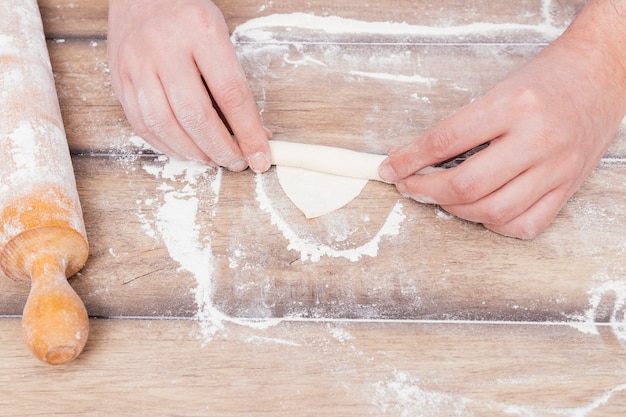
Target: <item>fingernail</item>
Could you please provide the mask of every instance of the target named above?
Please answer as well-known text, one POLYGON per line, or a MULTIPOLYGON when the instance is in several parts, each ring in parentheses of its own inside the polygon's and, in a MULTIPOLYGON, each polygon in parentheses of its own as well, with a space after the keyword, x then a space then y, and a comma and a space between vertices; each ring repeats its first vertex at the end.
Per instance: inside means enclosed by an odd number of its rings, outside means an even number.
POLYGON ((388 182, 392 182, 396 180, 397 176, 397 175, 390 163, 386 161, 384 161, 379 168, 379 175, 383 181, 388 182))
POLYGON ((241 160, 234 163, 228 167, 227 168, 231 171, 235 172, 239 172, 244 170, 247 168, 248 164, 243 160, 241 160))
POLYGON ((398 183, 396 186, 397 189, 400 194, 404 197, 410 197, 407 191, 406 185, 403 183, 398 183))
POLYGON ((270 162, 267 156, 263 152, 259 152, 249 156, 248 163, 251 169, 255 172, 264 172, 268 170, 270 166, 270 162))

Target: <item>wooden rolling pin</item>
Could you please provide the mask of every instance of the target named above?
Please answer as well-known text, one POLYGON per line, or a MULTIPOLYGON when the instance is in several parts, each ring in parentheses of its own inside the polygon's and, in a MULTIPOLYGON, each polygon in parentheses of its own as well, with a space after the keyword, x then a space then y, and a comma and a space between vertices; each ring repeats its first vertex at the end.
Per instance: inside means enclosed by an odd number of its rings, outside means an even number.
POLYGON ((67 278, 78 272, 85 263, 88 255, 88 245, 70 155, 63 125, 40 14, 36 0, 4 0, 0 20, 0 266, 5 275, 15 280, 32 284, 23 314, 22 325, 26 343, 37 358, 49 364, 65 363, 77 357, 85 345, 89 330, 88 316, 84 304, 68 283, 67 278))

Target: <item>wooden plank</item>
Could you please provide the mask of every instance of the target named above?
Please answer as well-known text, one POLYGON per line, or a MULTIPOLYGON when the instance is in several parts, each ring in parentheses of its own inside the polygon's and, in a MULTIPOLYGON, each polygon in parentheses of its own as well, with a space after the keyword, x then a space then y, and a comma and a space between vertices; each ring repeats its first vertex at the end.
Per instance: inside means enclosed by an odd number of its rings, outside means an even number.
POLYGON ((53 368, 36 362, 23 347, 18 320, 2 319, 0 323, 0 414, 15 416, 115 415, 188 416, 333 416, 342 415, 369 416, 410 415, 617 416, 626 413, 626 372, 623 346, 610 329, 601 327, 598 335, 586 335, 566 326, 451 324, 333 323, 284 323, 265 330, 229 325, 209 342, 196 338, 197 325, 189 321, 160 321, 94 320, 87 348, 77 360, 66 366, 53 368))
MULTIPOLYGON (((348 208, 308 222, 283 195, 273 171, 258 178, 249 173, 233 174, 207 168, 143 158, 85 156, 73 158, 92 255, 79 278, 72 282, 92 316, 193 316, 198 310, 194 290, 209 291, 209 303, 223 313, 235 317, 319 317, 348 318, 500 320, 512 321, 615 320, 615 313, 626 294, 624 279, 624 217, 618 215, 624 207, 626 164, 602 166, 567 205, 552 226, 535 240, 527 242, 501 237, 469 223, 450 217, 436 208, 400 199, 392 187, 380 183, 370 184, 348 208)), ((27 290, 3 278, 0 282, 0 314, 20 314, 27 290)))
POLYGON ((106 36, 108 13, 108 0, 40 0, 38 1, 46 35, 49 38, 60 40, 80 38, 84 39, 89 38, 97 38, 104 39, 106 36))
MULTIPOLYGON (((407 143, 433 125, 453 113, 484 93, 508 73, 521 65, 539 51, 540 46, 508 45, 337 45, 333 46, 289 44, 283 45, 245 44, 238 47, 241 59, 266 124, 274 133, 276 138, 313 143, 323 143, 382 153, 392 146, 407 143)), ((76 153, 134 153, 141 152, 120 105, 112 92, 104 42, 67 41, 63 43, 49 43, 63 117, 71 150, 76 153)), ((622 128, 607 155, 610 159, 626 157, 626 130, 622 128)))
MULTIPOLYGON (((615 166, 598 171, 566 207, 552 226, 534 241, 524 242, 502 237, 465 222, 450 218, 436 208, 397 199, 393 189, 381 184, 371 184, 352 205, 325 218, 308 221, 285 198, 272 174, 264 175, 256 186, 256 198, 221 200, 216 215, 213 247, 219 271, 229 271, 214 281, 215 304, 222 311, 232 316, 255 317, 302 317, 506 320, 564 320, 590 309, 590 295, 613 282, 622 287, 624 240, 619 216, 624 196, 624 170, 615 166), (397 204, 401 204, 400 212, 405 218, 398 225, 398 234, 377 239, 381 232, 388 231, 397 204), (257 200, 267 207, 259 213, 257 200)), ((225 176, 222 186, 225 190, 235 189, 235 176, 225 176)), ((611 314, 611 308, 595 313, 597 320, 606 320, 611 314)))
MULTIPOLYGON (((231 31, 246 21, 260 17, 297 12, 369 21, 405 22, 416 25, 441 27, 466 25, 474 23, 512 23, 526 25, 537 25, 545 22, 547 12, 553 25, 562 26, 567 24, 585 2, 581 0, 564 0, 547 2, 543 0, 503 1, 458 0, 454 1, 398 0, 369 2, 365 4, 346 3, 327 0, 294 0, 277 2, 254 0, 218 0, 214 2, 222 11, 231 31)), ((72 0, 40 0, 39 3, 47 36, 54 39, 95 38, 104 39, 106 35, 108 9, 106 0, 84 0, 79 2, 72 0)))

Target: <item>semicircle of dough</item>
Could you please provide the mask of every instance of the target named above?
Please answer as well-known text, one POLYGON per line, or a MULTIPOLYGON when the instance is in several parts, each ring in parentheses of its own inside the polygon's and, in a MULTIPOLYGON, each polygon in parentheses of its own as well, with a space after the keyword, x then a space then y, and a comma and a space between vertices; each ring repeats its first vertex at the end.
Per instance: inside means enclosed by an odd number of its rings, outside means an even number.
POLYGON ((294 167, 278 165, 276 169, 279 182, 288 197, 304 214, 309 219, 321 216, 343 207, 359 195, 367 183, 368 179, 346 177, 294 167))

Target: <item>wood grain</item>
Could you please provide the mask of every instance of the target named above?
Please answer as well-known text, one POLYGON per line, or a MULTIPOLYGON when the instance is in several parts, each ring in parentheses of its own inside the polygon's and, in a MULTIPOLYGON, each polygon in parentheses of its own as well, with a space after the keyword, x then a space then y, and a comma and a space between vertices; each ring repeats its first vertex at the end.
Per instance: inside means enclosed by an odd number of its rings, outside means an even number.
MULTIPOLYGON (((584 4, 584 0, 561 0, 548 2, 547 10, 542 9, 544 2, 540 0, 504 1, 457 0, 453 1, 404 0, 378 1, 361 4, 338 2, 330 0, 293 0, 277 2, 264 2, 257 0, 216 0, 215 3, 222 11, 231 31, 239 25, 252 19, 273 14, 306 13, 323 16, 328 15, 367 21, 383 21, 402 22, 430 26, 451 26, 466 25, 475 22, 538 24, 545 21, 545 12, 549 15, 552 23, 557 26, 565 26, 584 4)), ((108 8, 106 0, 39 0, 40 7, 47 36, 58 39, 77 39, 98 38, 102 39, 106 38, 108 8)))
MULTIPOLYGON (((365 151, 385 153, 390 147, 406 143, 483 94, 511 71, 521 66, 541 49, 541 45, 422 45, 336 44, 331 48, 323 44, 298 44, 272 45, 254 43, 238 45, 238 50, 265 123, 278 139, 343 146, 365 151)), ((70 149, 75 153, 119 154, 145 152, 133 139, 134 135, 112 90, 104 41, 48 42, 70 149)), ((626 154, 626 130, 621 128, 615 141, 607 154, 608 158, 623 158, 626 154)))
MULTIPOLYGON (((520 416, 614 416, 626 413, 624 306, 626 302, 624 221, 626 134, 623 126, 603 162, 543 235, 529 242, 503 238, 434 208, 401 199, 391 186, 370 183, 358 199, 339 213, 306 223, 279 189, 274 172, 259 176, 183 166, 152 154, 133 133, 112 90, 106 55, 106 0, 39 0, 91 248, 86 268, 70 281, 92 314, 90 339, 83 354, 68 366, 53 369, 39 364, 24 347, 18 321, 28 289, 0 276, 0 414, 4 415, 297 416, 515 415, 520 416), (383 235, 368 255, 362 245, 370 244, 395 208, 398 232, 383 235), (197 211, 176 213, 178 202, 197 203, 197 211), (179 245, 168 233, 188 231, 188 240, 179 245), (339 256, 314 257, 320 246, 339 256)), ((537 30, 537 24, 563 29, 585 2, 580 0, 456 1, 396 0, 381 2, 219 0, 265 123, 279 139, 328 144, 383 154, 390 146, 407 142, 489 90, 510 71, 522 65, 548 43, 551 31, 537 30), (276 16, 304 12, 320 19, 331 16, 363 22, 405 22, 412 27, 443 29, 490 22, 505 30, 441 36, 410 35, 327 33, 295 25, 288 31, 270 24, 276 16), (271 37, 266 40, 240 29, 253 18, 271 37)))
POLYGON ((197 331, 195 323, 188 321, 95 320, 90 341, 83 355, 67 367, 50 369, 35 362, 20 349, 16 320, 0 321, 0 340, 3 346, 3 371, 0 375, 0 411, 3 415, 24 416, 40 415, 193 416, 229 416, 270 415, 274 416, 403 415, 521 415, 544 416, 562 415, 617 416, 626 412, 623 347, 608 328, 601 328, 599 336, 584 335, 566 326, 453 324, 336 323, 286 323, 261 331, 228 325, 219 337, 204 345, 192 335, 197 331))
MULTIPOLYGON (((611 212, 626 198, 623 185, 626 165, 605 165, 599 168, 546 232, 533 241, 524 242, 495 235, 477 226, 448 216, 437 208, 401 200, 393 188, 382 184, 370 184, 356 201, 342 211, 308 222, 283 194, 272 171, 264 176, 263 188, 277 212, 307 247, 324 246, 349 255, 308 260, 299 249, 289 249, 290 242, 259 203, 257 185, 254 175, 223 173, 218 205, 211 203, 216 198, 212 185, 218 171, 208 168, 198 183, 174 182, 152 174, 166 171, 168 163, 151 158, 73 157, 91 250, 89 261, 74 284, 93 316, 192 316, 196 308, 191 292, 197 285, 196 278, 168 255, 168 241, 159 230, 159 213, 166 205, 166 200, 190 187, 203 204, 194 221, 202 227, 198 240, 204 242, 214 257, 214 297, 216 306, 226 314, 245 317, 327 317, 338 318, 519 320, 560 321, 582 314, 591 307, 588 292, 620 277, 626 265, 622 256, 624 220, 611 212), (358 261, 348 259, 350 252, 372 240, 398 201, 404 216, 398 235, 381 238, 375 256, 361 255, 358 261), (350 239, 339 239, 348 230, 350 239), (169 192, 158 191, 167 185, 169 192)), ((2 279, 0 295, 1 314, 19 314, 26 290, 2 279)), ((601 307, 594 318, 607 322, 613 310, 601 307)))

